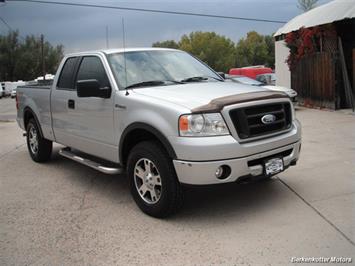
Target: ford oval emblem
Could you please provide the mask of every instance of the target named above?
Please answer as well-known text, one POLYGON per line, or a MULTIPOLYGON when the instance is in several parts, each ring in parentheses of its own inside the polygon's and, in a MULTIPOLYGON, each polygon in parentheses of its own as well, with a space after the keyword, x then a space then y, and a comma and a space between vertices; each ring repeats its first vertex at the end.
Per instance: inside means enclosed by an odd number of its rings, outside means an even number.
POLYGON ((275 122, 276 118, 276 116, 272 114, 266 114, 268 115, 264 115, 261 119, 262 123, 265 124, 270 124, 274 122, 275 122))

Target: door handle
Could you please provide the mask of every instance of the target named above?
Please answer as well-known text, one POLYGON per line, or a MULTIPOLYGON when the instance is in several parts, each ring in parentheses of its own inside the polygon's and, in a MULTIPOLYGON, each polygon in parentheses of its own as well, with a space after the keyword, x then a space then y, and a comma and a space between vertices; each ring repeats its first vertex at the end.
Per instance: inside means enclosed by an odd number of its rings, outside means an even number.
POLYGON ((68 102, 68 108, 71 109, 75 109, 75 101, 71 99, 69 99, 68 102))

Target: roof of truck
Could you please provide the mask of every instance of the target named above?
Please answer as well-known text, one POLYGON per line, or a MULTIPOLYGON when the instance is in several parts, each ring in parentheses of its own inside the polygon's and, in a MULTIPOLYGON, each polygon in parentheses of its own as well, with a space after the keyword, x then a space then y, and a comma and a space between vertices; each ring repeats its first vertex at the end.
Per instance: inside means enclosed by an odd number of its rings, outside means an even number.
POLYGON ((99 50, 87 51, 72 53, 71 53, 66 56, 81 55, 93 53, 103 53, 107 54, 120 53, 126 52, 143 51, 162 50, 164 50, 179 51, 175 49, 166 48, 162 48, 148 47, 146 48, 128 48, 122 49, 124 48, 112 49, 103 49, 99 50))

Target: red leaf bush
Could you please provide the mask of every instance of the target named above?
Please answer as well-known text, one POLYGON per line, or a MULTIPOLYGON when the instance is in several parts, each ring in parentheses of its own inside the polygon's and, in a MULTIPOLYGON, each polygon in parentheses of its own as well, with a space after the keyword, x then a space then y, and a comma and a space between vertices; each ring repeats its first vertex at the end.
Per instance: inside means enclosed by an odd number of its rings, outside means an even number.
POLYGON ((291 32, 285 35, 285 40, 286 46, 290 49, 290 53, 286 61, 288 65, 290 70, 294 68, 301 59, 308 56, 320 51, 321 49, 321 39, 328 38, 336 36, 336 32, 333 26, 318 26, 311 28, 305 28, 303 27, 297 31, 291 32))

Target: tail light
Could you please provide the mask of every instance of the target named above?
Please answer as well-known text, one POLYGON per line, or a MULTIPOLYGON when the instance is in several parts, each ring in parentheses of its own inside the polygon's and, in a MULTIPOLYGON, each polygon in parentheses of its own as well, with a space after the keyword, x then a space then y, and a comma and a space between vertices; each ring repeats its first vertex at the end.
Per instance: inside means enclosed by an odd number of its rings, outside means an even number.
POLYGON ((16 108, 18 111, 19 107, 18 94, 16 92, 16 108))

